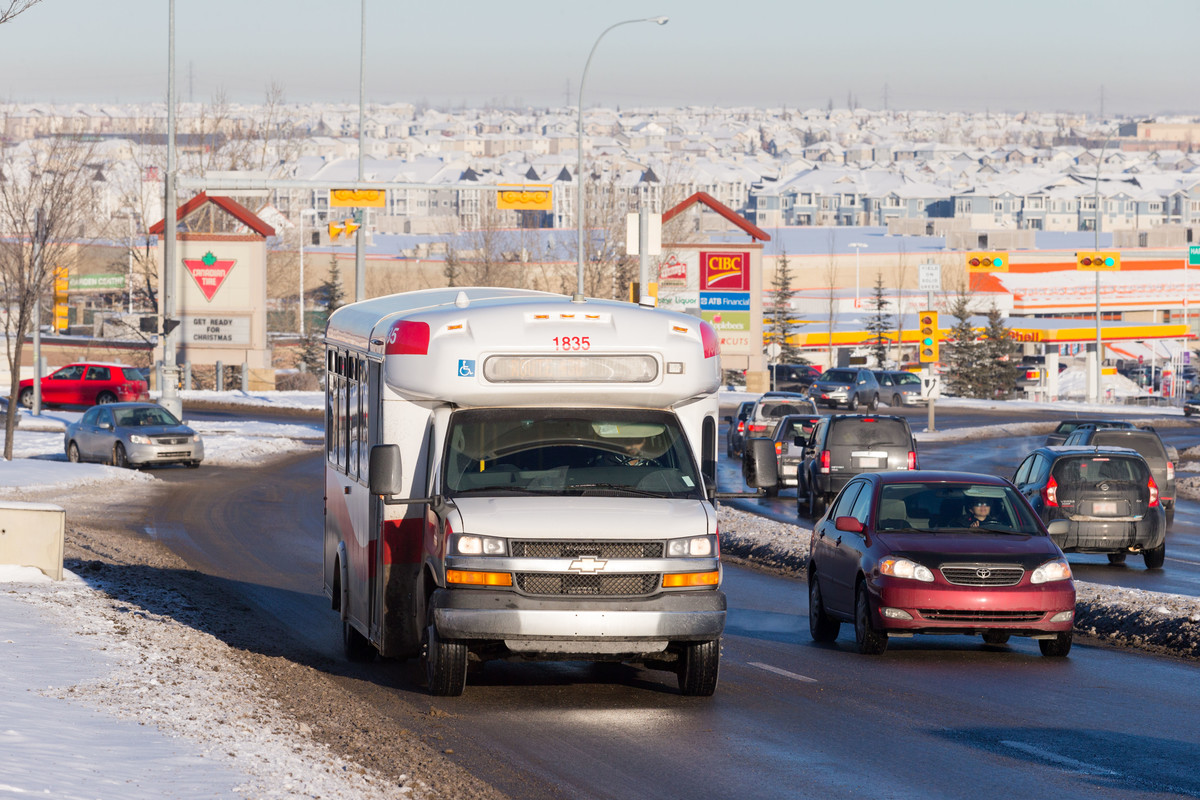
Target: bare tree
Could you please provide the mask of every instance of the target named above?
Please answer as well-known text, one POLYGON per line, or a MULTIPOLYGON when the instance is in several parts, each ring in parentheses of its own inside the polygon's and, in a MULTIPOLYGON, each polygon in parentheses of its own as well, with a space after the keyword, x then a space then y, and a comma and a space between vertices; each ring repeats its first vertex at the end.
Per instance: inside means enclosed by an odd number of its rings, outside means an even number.
POLYGON ((69 136, 40 138, 12 152, 0 149, 0 169, 4 170, 4 180, 0 180, 0 228, 6 235, 0 242, 0 286, 8 312, 3 316, 8 363, 11 376, 4 456, 7 461, 12 459, 13 435, 19 395, 19 378, 24 339, 32 329, 35 308, 51 288, 55 268, 70 268, 77 257, 77 245, 88 221, 95 215, 98 193, 94 169, 89 168, 93 155, 93 148, 69 136))
POLYGON ((0 2, 0 25, 10 21, 20 14, 42 1, 40 0, 8 0, 8 2, 0 2))
POLYGON ((836 247, 836 233, 832 227, 828 230, 827 241, 828 259, 822 276, 824 285, 828 292, 828 340, 827 349, 828 365, 831 367, 835 366, 833 338, 835 323, 837 302, 836 291, 838 284, 836 247))

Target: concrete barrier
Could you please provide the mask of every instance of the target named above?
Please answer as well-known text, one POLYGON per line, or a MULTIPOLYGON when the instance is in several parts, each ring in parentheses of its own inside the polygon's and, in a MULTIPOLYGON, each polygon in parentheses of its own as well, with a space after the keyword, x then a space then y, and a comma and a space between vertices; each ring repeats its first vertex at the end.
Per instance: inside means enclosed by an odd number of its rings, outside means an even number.
POLYGON ((0 564, 36 567, 53 580, 60 581, 63 577, 63 558, 65 531, 65 509, 52 504, 17 502, 0 502, 0 564))

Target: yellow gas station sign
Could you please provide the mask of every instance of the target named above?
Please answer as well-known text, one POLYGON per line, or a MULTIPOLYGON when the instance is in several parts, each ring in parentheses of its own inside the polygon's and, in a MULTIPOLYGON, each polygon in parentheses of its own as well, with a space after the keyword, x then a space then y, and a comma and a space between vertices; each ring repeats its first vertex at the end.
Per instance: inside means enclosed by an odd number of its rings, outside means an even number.
POLYGON ((503 210, 539 210, 548 211, 553 210, 551 185, 511 185, 503 184, 497 192, 497 208, 503 210))

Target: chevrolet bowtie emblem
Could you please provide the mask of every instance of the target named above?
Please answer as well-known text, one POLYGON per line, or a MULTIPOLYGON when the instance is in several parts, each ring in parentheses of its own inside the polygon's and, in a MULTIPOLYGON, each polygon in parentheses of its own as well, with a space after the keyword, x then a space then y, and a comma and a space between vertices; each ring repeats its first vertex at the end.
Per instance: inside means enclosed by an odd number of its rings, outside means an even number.
POLYGON ((597 559, 591 556, 587 556, 576 559, 569 565, 568 571, 584 573, 593 573, 603 571, 606 567, 608 561, 597 559))

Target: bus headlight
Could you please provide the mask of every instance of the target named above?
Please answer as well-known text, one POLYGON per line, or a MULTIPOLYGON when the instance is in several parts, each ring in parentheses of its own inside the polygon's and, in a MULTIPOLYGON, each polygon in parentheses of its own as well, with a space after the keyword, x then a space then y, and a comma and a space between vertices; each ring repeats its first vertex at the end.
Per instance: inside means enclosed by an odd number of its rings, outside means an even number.
POLYGON ((717 554, 718 550, 715 536, 700 536, 691 538, 667 540, 667 557, 710 557, 717 554))
POLYGON ((505 540, 500 538, 473 535, 459 534, 454 537, 451 553, 458 555, 481 556, 502 556, 506 554, 505 540))

